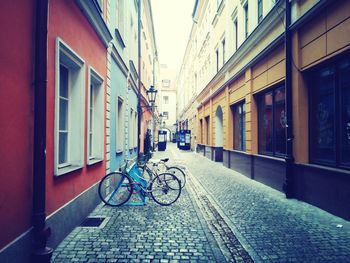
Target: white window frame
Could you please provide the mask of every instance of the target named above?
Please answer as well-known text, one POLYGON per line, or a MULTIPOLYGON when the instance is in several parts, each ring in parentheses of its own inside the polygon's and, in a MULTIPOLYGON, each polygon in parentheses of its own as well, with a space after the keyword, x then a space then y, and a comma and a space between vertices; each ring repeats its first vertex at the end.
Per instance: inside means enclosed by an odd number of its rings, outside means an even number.
POLYGON ((249 8, 248 1, 246 1, 243 5, 243 11, 244 27, 244 39, 247 39, 249 36, 249 8))
POLYGON ((169 112, 168 111, 164 111, 163 114, 163 120, 169 120, 169 112))
POLYGON ((225 64, 226 60, 225 55, 226 57, 226 51, 227 53, 226 48, 226 41, 225 37, 222 37, 221 41, 222 57, 222 66, 225 64))
POLYGON ((133 117, 134 113, 132 108, 130 108, 129 111, 128 129, 129 146, 129 149, 132 149, 133 147, 133 134, 134 136, 133 131, 133 117))
POLYGON ((163 104, 169 104, 169 96, 168 95, 164 95, 163 98, 163 104))
POLYGON ((232 17, 233 31, 233 42, 234 46, 233 48, 234 52, 237 51, 238 47, 239 47, 238 36, 239 35, 238 30, 238 24, 237 9, 235 9, 235 10, 232 17))
POLYGON ((121 36, 124 37, 124 32, 125 30, 124 25, 125 15, 124 4, 124 0, 117 0, 116 3, 116 27, 118 30, 121 36))
POLYGON ((84 135, 85 89, 85 64, 84 60, 59 38, 56 38, 56 50, 55 73, 55 139, 54 162, 54 175, 59 176, 81 168, 84 166, 84 135), (68 99, 70 102, 68 108, 68 124, 67 151, 67 162, 59 164, 59 137, 60 105, 60 65, 62 65, 68 69, 68 77, 69 81, 68 92, 68 99))
POLYGON ((215 55, 216 67, 215 71, 216 69, 216 73, 219 72, 220 68, 220 57, 218 45, 215 49, 215 55))
POLYGON ((103 84, 104 82, 102 76, 98 74, 96 70, 89 66, 88 91, 88 117, 87 156, 87 163, 90 165, 99 162, 103 161, 104 157, 103 153, 104 151, 104 91, 103 84), (91 118, 91 95, 92 97, 93 104, 92 111, 93 115, 91 118), (92 136, 92 146, 90 143, 90 136, 92 136))
POLYGON ((134 122, 134 128, 135 126, 134 133, 134 148, 137 148, 138 144, 138 113, 135 111, 134 117, 135 115, 134 122))
POLYGON ((116 105, 116 153, 122 153, 124 150, 124 109, 125 107, 123 98, 118 96, 116 102, 117 102, 116 105), (121 107, 118 106, 121 105, 121 107))

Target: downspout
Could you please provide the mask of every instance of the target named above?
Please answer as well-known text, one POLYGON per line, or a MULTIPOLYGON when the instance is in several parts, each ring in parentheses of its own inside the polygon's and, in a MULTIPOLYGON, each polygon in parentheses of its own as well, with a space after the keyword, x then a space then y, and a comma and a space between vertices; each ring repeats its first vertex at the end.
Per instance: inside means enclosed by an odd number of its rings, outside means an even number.
POLYGON ((138 113, 138 148, 137 153, 138 159, 140 156, 140 147, 141 127, 141 116, 142 112, 141 103, 141 0, 138 0, 138 107, 137 105, 138 113))
POLYGON ((47 69, 48 13, 48 0, 35 0, 35 41, 34 74, 34 138, 33 183, 33 205, 32 214, 33 236, 33 244, 31 254, 31 262, 50 262, 53 251, 53 249, 46 246, 48 238, 51 232, 49 228, 45 226, 46 216, 45 209, 46 187, 45 183, 46 169, 46 100, 47 78, 47 69))
POLYGON ((286 75, 285 81, 286 93, 286 128, 286 136, 287 140, 286 145, 286 154, 285 158, 286 164, 286 178, 285 183, 283 187, 287 198, 295 198, 293 168, 294 168, 293 145, 293 122, 292 113, 293 109, 292 92, 292 46, 290 24, 291 26, 291 5, 290 0, 285 0, 285 17, 286 21, 285 32, 285 47, 286 69, 285 67, 286 75))

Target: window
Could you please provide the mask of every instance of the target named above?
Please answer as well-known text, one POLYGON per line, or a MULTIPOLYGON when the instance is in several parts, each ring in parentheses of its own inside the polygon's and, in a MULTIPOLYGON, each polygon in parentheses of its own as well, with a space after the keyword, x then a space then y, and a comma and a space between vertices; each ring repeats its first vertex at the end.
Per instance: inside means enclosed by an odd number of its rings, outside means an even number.
POLYGON ((219 70, 219 51, 217 48, 215 52, 216 56, 216 72, 220 71, 219 70))
POLYGON ((103 79, 91 67, 89 70, 89 86, 88 115, 88 164, 94 163, 103 159, 104 130, 104 98, 103 79))
POLYGON ((170 80, 166 79, 162 80, 162 86, 166 88, 168 88, 170 85, 170 80))
POLYGON ((203 132, 204 132, 203 129, 203 121, 204 120, 200 119, 200 135, 199 142, 200 144, 204 144, 204 142, 203 137, 204 139, 203 132))
POLYGON ((169 104, 169 96, 163 96, 163 104, 169 104))
POLYGON ((167 112, 163 112, 162 117, 163 115, 163 120, 168 120, 169 117, 169 113, 167 112))
POLYGON ((244 8, 244 12, 245 26, 245 38, 249 37, 248 36, 248 3, 246 3, 246 5, 242 8, 244 8))
POLYGON ((225 63, 225 39, 223 39, 222 42, 222 49, 223 55, 222 53, 223 62, 223 66, 225 63))
POLYGON ((134 131, 134 147, 135 149, 138 145, 138 115, 136 111, 135 110, 134 119, 134 128, 135 126, 134 131))
POLYGON ((118 30, 121 37, 124 35, 124 12, 125 14, 124 5, 124 0, 116 0, 116 27, 118 30))
POLYGON ((84 61, 61 40, 57 37, 56 44, 56 76, 55 121, 55 176, 64 174, 82 167, 84 162, 84 89, 85 85, 84 61))
POLYGON ((339 167, 350 168, 350 56, 348 56, 313 72, 312 75, 312 86, 310 86, 310 131, 311 161, 317 163, 339 167))
POLYGON ((124 103, 122 98, 118 97, 117 100, 116 119, 116 152, 123 152, 124 148, 124 129, 123 131, 124 123, 124 103))
POLYGON ((263 0, 258 0, 258 22, 259 24, 262 20, 263 16, 263 0))
POLYGON ((285 127, 286 123, 285 102, 285 86, 280 86, 269 91, 259 96, 258 101, 258 119, 259 141, 259 153, 263 154, 280 156, 286 154, 286 144, 285 127))
POLYGON ((245 103, 243 102, 238 104, 233 107, 234 119, 234 149, 238 150, 245 151, 246 147, 245 138, 245 103))
POLYGON ((135 126, 134 121, 134 110, 132 109, 130 109, 129 122, 129 133, 128 131, 129 138, 129 149, 133 148, 134 146, 134 128, 135 130, 134 124, 135 126))
POLYGON ((205 139, 205 144, 208 145, 209 145, 210 141, 210 117, 208 116, 206 117, 205 118, 206 133, 205 136, 206 136, 205 139))
POLYGON ((235 18, 233 22, 234 38, 234 45, 236 51, 238 47, 238 25, 237 18, 235 18))

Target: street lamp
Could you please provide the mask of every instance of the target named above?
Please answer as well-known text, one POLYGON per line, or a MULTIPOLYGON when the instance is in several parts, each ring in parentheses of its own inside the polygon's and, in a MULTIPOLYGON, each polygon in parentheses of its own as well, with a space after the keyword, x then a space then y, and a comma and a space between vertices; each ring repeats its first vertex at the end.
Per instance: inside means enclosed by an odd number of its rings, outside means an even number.
POLYGON ((146 91, 149 104, 150 104, 150 108, 152 115, 152 120, 153 118, 152 125, 152 147, 154 152, 155 146, 154 142, 155 140, 155 122, 154 105, 156 100, 156 96, 158 91, 155 89, 153 85, 151 85, 149 89, 146 91))
POLYGON ((151 105, 155 103, 156 97, 158 91, 155 89, 153 85, 151 86, 150 86, 149 90, 146 91, 148 99, 148 100, 151 105))

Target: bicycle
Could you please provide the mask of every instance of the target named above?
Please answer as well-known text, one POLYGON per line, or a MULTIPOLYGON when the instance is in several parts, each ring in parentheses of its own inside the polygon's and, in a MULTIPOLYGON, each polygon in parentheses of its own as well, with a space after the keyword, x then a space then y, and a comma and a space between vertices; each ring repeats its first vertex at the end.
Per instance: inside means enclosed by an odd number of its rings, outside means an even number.
MULTIPOLYGON (((165 172, 173 174, 180 180, 181 184, 181 189, 185 187, 186 181, 186 173, 180 168, 176 166, 169 166, 166 164, 169 160, 169 158, 165 158, 161 159, 150 159, 147 161, 142 161, 138 162, 139 167, 144 169, 143 173, 146 172, 149 174, 154 173, 163 173, 165 172), (148 164, 152 165, 151 166, 150 168, 147 164, 148 164)), ((144 175, 146 178, 145 174, 144 175)))
POLYGON ((132 194, 140 193, 144 197, 149 196, 157 203, 163 206, 168 206, 177 201, 181 193, 181 182, 175 175, 167 172, 158 174, 152 172, 149 180, 146 180, 138 167, 137 162, 133 162, 129 167, 128 163, 133 160, 126 160, 125 168, 121 171, 112 172, 103 177, 99 184, 98 192, 101 199, 106 205, 113 206, 120 206, 128 202, 132 194))

